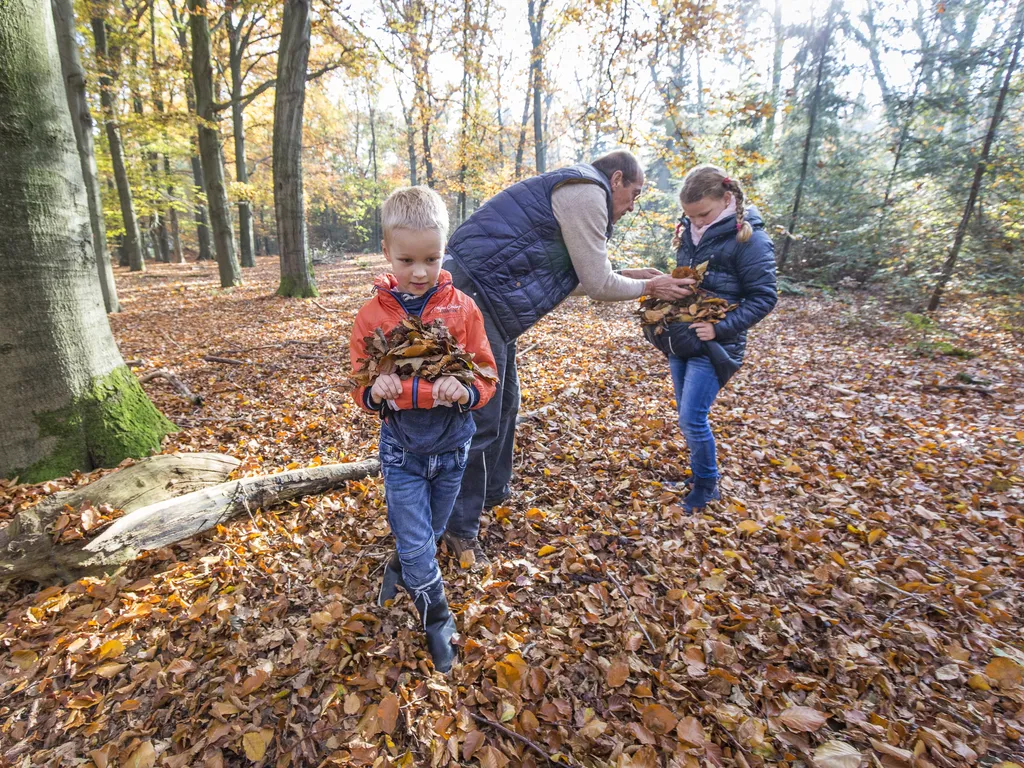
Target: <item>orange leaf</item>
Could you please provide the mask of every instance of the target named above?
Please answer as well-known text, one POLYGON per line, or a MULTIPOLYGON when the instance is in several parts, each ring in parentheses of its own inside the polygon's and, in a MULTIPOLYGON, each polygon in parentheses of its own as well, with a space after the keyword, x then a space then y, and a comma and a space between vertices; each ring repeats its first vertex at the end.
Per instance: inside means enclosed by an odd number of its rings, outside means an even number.
POLYGON ((804 706, 794 706, 785 710, 778 716, 778 720, 789 730, 799 732, 814 732, 821 728, 827 720, 827 715, 813 708, 804 706))
POLYGON ((479 730, 473 730, 466 735, 463 746, 463 758, 467 761, 471 759, 473 755, 486 741, 486 735, 479 730))
POLYGON ((653 733, 657 735, 662 735, 667 733, 673 729, 676 725, 677 719, 673 713, 666 707, 660 704, 651 704, 644 708, 642 715, 643 724, 653 733))
POLYGON ((613 688, 617 688, 623 685, 629 676, 630 670, 628 663, 620 659, 617 659, 612 662, 607 671, 606 676, 606 681, 609 687, 613 688))
POLYGON ((399 712, 399 699, 393 694, 389 694, 382 700, 378 706, 377 714, 380 722, 380 726, 382 731, 388 734, 392 733, 396 725, 399 712))

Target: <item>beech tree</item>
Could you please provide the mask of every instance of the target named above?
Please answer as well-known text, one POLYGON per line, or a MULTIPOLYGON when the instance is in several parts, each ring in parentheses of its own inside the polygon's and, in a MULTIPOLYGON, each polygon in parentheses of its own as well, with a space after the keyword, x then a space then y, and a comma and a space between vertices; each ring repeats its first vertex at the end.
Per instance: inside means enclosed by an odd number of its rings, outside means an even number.
POLYGON ((7 0, 0 9, 0 165, 4 170, 4 194, 0 196, 0 361, 0 388, 6 394, 0 401, 0 475, 33 482, 118 463, 129 456, 142 456, 159 448, 163 436, 174 428, 154 407, 121 357, 110 331, 97 278, 86 194, 63 85, 51 8, 41 0, 7 0))

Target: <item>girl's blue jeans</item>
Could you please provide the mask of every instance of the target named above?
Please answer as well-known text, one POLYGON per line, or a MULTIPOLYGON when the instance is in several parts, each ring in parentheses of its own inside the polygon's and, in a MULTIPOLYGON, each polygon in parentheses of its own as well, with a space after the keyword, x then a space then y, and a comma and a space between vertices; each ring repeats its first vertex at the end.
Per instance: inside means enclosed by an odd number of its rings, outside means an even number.
POLYGON ((720 389, 719 382, 710 360, 704 356, 685 358, 668 356, 678 410, 678 423, 684 435, 690 454, 690 464, 695 480, 717 481, 718 475, 715 440, 708 419, 710 409, 720 389))
POLYGON ((437 602, 444 594, 442 575, 436 559, 436 544, 444 532, 460 487, 468 456, 470 442, 455 450, 438 454, 419 454, 406 451, 398 444, 381 439, 379 451, 388 511, 388 521, 395 539, 402 568, 402 577, 417 606, 421 597, 425 597, 428 605, 437 602))

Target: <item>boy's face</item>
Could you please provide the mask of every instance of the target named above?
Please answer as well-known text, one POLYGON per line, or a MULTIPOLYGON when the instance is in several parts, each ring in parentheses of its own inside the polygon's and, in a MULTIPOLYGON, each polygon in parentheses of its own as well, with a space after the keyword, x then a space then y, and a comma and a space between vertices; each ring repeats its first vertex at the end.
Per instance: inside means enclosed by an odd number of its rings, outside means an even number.
POLYGON ((436 285, 440 272, 443 253, 443 245, 440 233, 433 230, 413 230, 400 228, 393 230, 383 244, 383 251, 390 264, 397 281, 399 292, 420 296, 436 285))

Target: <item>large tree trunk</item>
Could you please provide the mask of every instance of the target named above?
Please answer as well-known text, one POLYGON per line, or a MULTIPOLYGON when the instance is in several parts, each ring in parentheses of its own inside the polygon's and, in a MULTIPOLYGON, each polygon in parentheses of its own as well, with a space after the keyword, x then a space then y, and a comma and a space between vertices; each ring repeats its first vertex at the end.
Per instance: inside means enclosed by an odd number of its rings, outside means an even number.
POLYGON ((273 136, 273 187, 280 254, 281 280, 277 295, 289 297, 316 297, 318 293, 308 250, 301 159, 306 74, 310 44, 310 0, 285 0, 275 96, 273 136))
POLYGON ((519 181, 522 177, 525 154, 526 135, 533 82, 532 77, 528 77, 526 86, 523 113, 521 121, 516 151, 514 177, 515 181, 519 181))
POLYGON ((409 168, 410 186, 417 186, 417 158, 414 115, 414 109, 411 107, 407 109, 405 103, 403 95, 400 88, 398 88, 398 94, 401 107, 406 126, 406 144, 409 168))
POLYGON ((379 175, 377 153, 376 116, 373 94, 368 92, 368 111, 371 139, 370 150, 374 187, 374 194, 375 204, 373 210, 373 223, 371 235, 371 250, 378 253, 381 249, 381 223, 379 197, 379 175))
POLYGON ((205 178, 210 220, 212 225, 214 246, 222 287, 241 285, 241 273, 235 250, 230 212, 225 181, 219 131, 217 127, 218 115, 214 108, 214 96, 207 0, 188 0, 190 29, 192 42, 192 76, 196 101, 196 113, 200 120, 198 135, 203 174, 205 178))
MULTIPOLYGON (((191 139, 193 146, 193 153, 191 159, 191 166, 196 197, 193 202, 193 217, 196 225, 198 248, 198 261, 213 260, 212 248, 205 197, 206 193, 206 186, 200 158, 198 152, 198 133, 194 133, 191 139)), ((194 89, 190 75, 186 75, 185 89, 187 108, 190 115, 196 114, 196 107, 194 89)), ((186 29, 183 22, 177 29, 178 44, 184 58, 190 59, 190 48, 186 29)))
POLYGON ((191 160, 191 165, 196 196, 194 203, 194 219, 197 231, 198 251, 197 261, 213 260, 212 240, 209 227, 208 208, 206 201, 206 185, 200 155, 192 155, 191 160))
POLYGON ((543 35, 542 31, 543 17, 548 0, 528 0, 529 21, 532 45, 531 54, 531 77, 533 85, 534 115, 533 113, 536 168, 537 174, 546 173, 546 144, 543 127, 544 126, 542 109, 543 95, 543 35))
MULTIPOLYGON (((102 15, 91 18, 97 61, 104 71, 100 78, 101 102, 114 176, 117 189, 125 232, 121 245, 127 257, 131 271, 141 271, 145 269, 140 236, 131 187, 128 179, 123 147, 117 118, 111 67, 117 57, 108 50, 106 19, 102 15)), ((106 12, 101 5, 96 12, 106 12)))
POLYGON ((172 201, 168 209, 168 217, 170 228, 172 248, 172 263, 181 264, 185 264, 185 259, 181 243, 179 219, 177 210, 174 206, 175 190, 169 157, 165 154, 163 158, 165 176, 169 181, 167 189, 169 200, 172 201))
MULTIPOLYGON (((244 13, 238 25, 234 25, 230 17, 235 12, 229 7, 227 12, 229 16, 227 26, 229 45, 229 66, 231 78, 231 104, 235 159, 236 181, 242 184, 248 184, 245 137, 244 114, 242 99, 243 76, 242 71, 242 58, 244 51, 240 37, 241 29, 248 15, 244 13)), ((240 199, 237 204, 239 217, 239 238, 241 266, 247 268, 256 266, 253 242, 253 226, 251 204, 248 199, 240 199)))
POLYGON ((780 273, 784 268, 791 245, 795 237, 802 196, 807 174, 814 131, 819 107, 825 67, 837 0, 831 0, 825 27, 822 34, 822 40, 816 70, 816 78, 809 109, 808 126, 803 147, 800 172, 788 229, 785 234, 783 247, 778 260, 778 269, 780 273))
POLYGON ((987 167, 988 159, 998 126, 1001 120, 1012 78, 1017 66, 1024 33, 1024 0, 1018 4, 1015 20, 1016 34, 1009 63, 1007 64, 1001 89, 993 111, 981 154, 976 164, 974 176, 962 217, 956 232, 955 238, 936 285, 928 304, 928 310, 933 311, 937 309, 946 286, 953 275, 958 257, 975 204, 979 194, 982 180, 987 167))
POLYGON ((773 21, 774 46, 772 68, 772 80, 770 97, 772 106, 772 113, 766 118, 765 135, 766 145, 770 148, 774 141, 774 136, 780 102, 783 56, 785 41, 785 31, 782 24, 782 0, 775 0, 774 12, 772 17, 773 21))
POLYGON ((54 20, 65 88, 86 191, 95 260, 105 307, 108 313, 120 311, 114 278, 107 248, 106 233, 95 153, 93 134, 94 122, 89 111, 85 86, 85 74, 82 67, 75 37, 75 20, 72 0, 51 0, 51 9, 54 20))
POLYGON ((63 86, 51 11, 45 4, 23 0, 6 0, 0 13, 0 166, 3 170, 4 188, 0 200, 0 339, 0 392, 0 475, 33 482, 65 475, 73 470, 114 465, 129 456, 141 456, 159 448, 162 436, 174 428, 154 407, 123 362, 110 331, 96 274, 86 196, 63 86))

